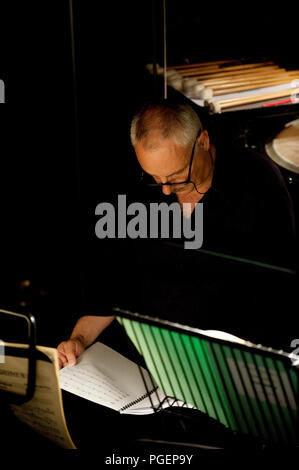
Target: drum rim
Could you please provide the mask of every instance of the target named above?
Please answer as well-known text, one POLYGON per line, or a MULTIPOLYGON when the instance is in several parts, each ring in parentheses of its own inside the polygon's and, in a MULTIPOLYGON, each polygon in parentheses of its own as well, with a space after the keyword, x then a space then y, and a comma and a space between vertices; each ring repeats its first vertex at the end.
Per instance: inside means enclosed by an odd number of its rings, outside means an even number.
MULTIPOLYGON (((299 166, 296 165, 291 162, 285 160, 280 157, 277 153, 273 146, 273 143, 279 134, 278 132, 275 137, 271 139, 271 141, 265 144, 265 149, 267 154, 276 164, 285 169, 295 173, 299 175, 299 166)), ((281 131, 286 128, 290 127, 295 123, 299 122, 299 118, 289 122, 285 124, 285 125, 281 131)))
POLYGON ((283 160, 279 157, 274 149, 273 150, 272 142, 265 145, 266 152, 267 154, 275 163, 283 168, 288 170, 297 174, 299 174, 299 167, 298 167, 290 162, 283 160))

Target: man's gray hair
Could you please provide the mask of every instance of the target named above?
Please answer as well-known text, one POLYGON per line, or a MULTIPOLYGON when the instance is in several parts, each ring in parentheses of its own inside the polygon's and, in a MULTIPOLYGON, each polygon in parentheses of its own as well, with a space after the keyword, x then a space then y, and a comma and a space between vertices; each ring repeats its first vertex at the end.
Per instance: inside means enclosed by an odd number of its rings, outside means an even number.
POLYGON ((151 132, 156 131, 165 139, 170 138, 174 140, 178 144, 187 147, 192 145, 200 129, 202 129, 202 124, 197 114, 189 104, 176 104, 165 102, 157 104, 153 103, 146 105, 133 117, 130 134, 132 146, 134 146, 140 141, 149 136, 151 132))

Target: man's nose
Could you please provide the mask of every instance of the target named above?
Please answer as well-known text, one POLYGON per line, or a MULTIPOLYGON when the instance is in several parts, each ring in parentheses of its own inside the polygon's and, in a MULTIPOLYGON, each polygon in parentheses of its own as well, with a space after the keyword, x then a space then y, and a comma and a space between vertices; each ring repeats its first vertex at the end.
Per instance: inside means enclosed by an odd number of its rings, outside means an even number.
POLYGON ((162 190, 165 195, 170 195, 172 193, 171 186, 167 185, 163 185, 165 186, 162 186, 162 190))

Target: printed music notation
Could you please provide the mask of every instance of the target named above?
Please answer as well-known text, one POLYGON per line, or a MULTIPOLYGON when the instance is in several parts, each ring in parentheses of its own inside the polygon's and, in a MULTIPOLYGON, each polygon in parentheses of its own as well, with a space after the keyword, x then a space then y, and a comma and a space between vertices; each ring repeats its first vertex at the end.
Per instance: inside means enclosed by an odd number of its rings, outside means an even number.
MULTIPOLYGON (((97 342, 88 348, 78 360, 76 366, 67 366, 59 371, 60 381, 61 388, 81 397, 110 408, 119 411, 123 408, 127 408, 129 404, 138 402, 157 386, 147 371, 142 368, 143 376, 146 382, 146 387, 140 373, 140 369, 138 365, 102 343, 97 342)), ((148 406, 148 412, 152 412, 149 401, 148 406)))
MULTIPOLYGON (((11 404, 11 408, 17 418, 39 433, 60 446, 67 449, 74 449, 76 448, 71 438, 66 424, 62 402, 61 391, 59 386, 57 353, 56 349, 37 346, 38 351, 45 355, 45 360, 39 359, 36 362, 36 379, 35 392, 33 398, 24 404, 19 405, 11 404), (50 358, 51 362, 47 359, 50 358)), ((11 392, 21 394, 25 394, 27 379, 28 360, 23 357, 18 357, 7 354, 5 357, 5 362, 1 364, 0 371, 0 389, 11 392)), ((22 345, 8 343, 7 346, 11 346, 14 348, 22 348, 22 345)))
POLYGON ((98 371, 92 365, 79 369, 70 365, 66 367, 72 367, 71 371, 64 369, 60 376, 61 381, 64 390, 69 391, 82 397, 101 404, 105 402, 106 406, 117 410, 123 406, 130 397, 129 393, 125 392, 120 388, 115 385, 103 374, 98 371))
POLYGON ((86 350, 80 358, 75 366, 67 366, 59 371, 60 381, 61 388, 69 392, 91 401, 123 413, 140 415, 153 413, 156 409, 165 408, 172 406, 180 406, 189 407, 191 406, 173 397, 167 397, 157 385, 153 378, 148 371, 102 343, 96 342, 86 350))

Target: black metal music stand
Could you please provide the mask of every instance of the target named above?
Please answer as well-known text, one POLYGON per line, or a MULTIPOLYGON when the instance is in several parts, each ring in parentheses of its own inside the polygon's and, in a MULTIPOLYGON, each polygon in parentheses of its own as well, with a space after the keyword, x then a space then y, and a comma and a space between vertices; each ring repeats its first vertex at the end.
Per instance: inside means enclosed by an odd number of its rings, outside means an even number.
MULTIPOLYGON (((231 430, 235 435, 248 438, 247 444, 259 447, 270 446, 295 447, 299 445, 298 411, 299 407, 298 396, 299 375, 297 366, 286 353, 250 343, 249 341, 234 342, 233 338, 213 337, 197 329, 115 308, 114 313, 138 351, 144 358, 148 368, 155 380, 166 395, 166 400, 175 397, 182 403, 194 405, 199 410, 231 430)), ((153 411, 158 411, 164 404, 160 401, 153 411)), ((176 405, 175 401, 169 401, 168 408, 176 405)))
POLYGON ((36 339, 36 325, 35 318, 32 314, 28 313, 18 313, 4 310, 0 310, 0 316, 13 316, 22 319, 26 321, 28 325, 28 349, 26 349, 26 357, 28 357, 28 376, 25 395, 22 395, 10 392, 5 391, 0 389, 0 399, 4 400, 5 403, 14 404, 22 404, 28 401, 33 397, 35 389, 36 369, 36 359, 35 355, 36 339))

